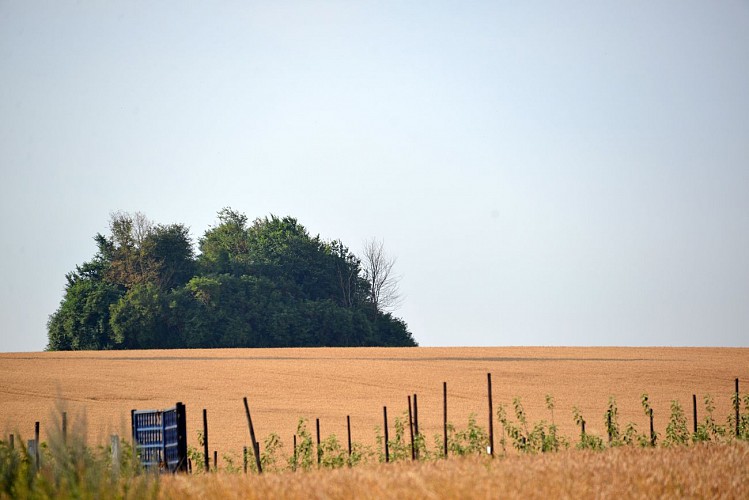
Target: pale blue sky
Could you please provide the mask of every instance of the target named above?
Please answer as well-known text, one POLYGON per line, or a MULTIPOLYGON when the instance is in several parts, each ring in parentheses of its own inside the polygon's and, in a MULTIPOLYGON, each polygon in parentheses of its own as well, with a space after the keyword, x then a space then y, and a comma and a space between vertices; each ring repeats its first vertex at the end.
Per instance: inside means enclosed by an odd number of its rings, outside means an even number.
POLYGON ((422 345, 749 345, 749 1, 436 2, 378 1, 314 2, 52 1, 0 0, 0 351, 38 351, 46 346, 46 320, 62 299, 65 273, 95 254, 94 234, 105 231, 112 210, 141 211, 157 222, 188 224, 196 241, 226 205, 255 217, 271 214, 296 216, 313 234, 341 239, 357 252, 366 238, 380 237, 397 260, 405 302, 398 311, 422 345))

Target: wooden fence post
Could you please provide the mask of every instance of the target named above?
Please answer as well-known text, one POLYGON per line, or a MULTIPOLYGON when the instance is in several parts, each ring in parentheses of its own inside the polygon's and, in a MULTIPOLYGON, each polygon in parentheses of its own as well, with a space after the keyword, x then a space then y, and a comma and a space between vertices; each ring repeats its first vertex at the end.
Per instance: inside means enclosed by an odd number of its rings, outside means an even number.
POLYGON ((181 402, 177 402, 175 406, 177 433, 177 439, 178 441, 177 448, 179 460, 176 470, 182 472, 188 472, 188 465, 187 461, 188 457, 187 450, 187 438, 186 415, 186 406, 181 402))
MULTIPOLYGON (((135 415, 136 410, 135 409, 131 409, 131 422, 132 444, 133 452, 137 455, 137 446, 136 431, 135 433, 136 428, 135 415)), ((136 456, 136 458, 140 458, 138 457, 136 456)))
POLYGON ((210 467, 209 447, 208 438, 208 430, 207 409, 203 408, 203 426, 204 464, 205 471, 209 473, 210 467))
POLYGON ((650 424, 650 442, 653 447, 656 445, 656 437, 654 429, 654 425, 653 410, 651 407, 649 412, 650 424))
POLYGON ((217 450, 214 450, 213 458, 214 468, 214 472, 218 472, 218 461, 217 450))
POLYGON ((347 415, 347 433, 348 455, 348 465, 351 466, 352 445, 351 438, 351 430, 350 417, 351 416, 347 415))
POLYGON ((444 444, 444 457, 447 458, 448 456, 448 444, 447 413, 447 383, 443 381, 443 422, 444 444))
POLYGON ((387 411, 387 407, 385 406, 383 407, 384 421, 384 440, 385 458, 385 462, 388 463, 389 461, 389 447, 388 443, 389 439, 388 430, 387 411))
POLYGON ((262 474, 262 466, 259 451, 259 446, 256 440, 255 436, 254 427, 252 423, 250 411, 246 397, 244 396, 243 401, 246 412, 246 416, 248 424, 253 450, 255 457, 256 466, 259 474, 262 474))
POLYGON ((692 400, 693 402, 693 431, 695 435, 697 434, 698 430, 697 407, 696 394, 693 394, 692 400))
POLYGON ((320 423, 319 418, 316 418, 316 432, 317 454, 317 461, 318 469, 321 464, 322 452, 320 444, 321 443, 320 430, 320 423))
POLYGON ((248 464, 248 450, 247 446, 243 446, 243 468, 244 474, 247 474, 248 464))
POLYGON ((9 436, 9 446, 11 450, 14 450, 14 435, 12 432, 9 436))
POLYGON ((736 421, 735 428, 735 433, 737 439, 740 435, 740 403, 739 382, 739 378, 735 378, 735 417, 736 421))
POLYGON ((607 427, 608 441, 609 445, 611 444, 613 436, 612 435, 612 410, 610 407, 609 409, 606 413, 607 421, 607 427))
MULTIPOLYGON (((417 394, 414 392, 413 399, 414 435, 415 439, 418 444, 419 436, 418 410, 417 394)), ((420 458, 419 453, 419 447, 417 443, 416 453, 415 451, 415 456, 417 460, 420 458)))
POLYGON ((37 420, 35 423, 34 437, 35 435, 35 448, 34 452, 35 464, 37 470, 41 469, 40 468, 40 424, 37 420))
POLYGON ((67 445, 67 413, 63 411, 62 416, 62 433, 63 443, 67 445))
POLYGON ((493 418, 493 413, 492 390, 491 373, 487 373, 488 389, 488 393, 489 427, 488 425, 489 433, 489 453, 492 458, 494 457, 494 441, 493 418))
POLYGON ((412 461, 415 460, 414 434, 413 420, 412 415, 412 410, 411 397, 409 394, 408 399, 408 408, 409 428, 411 444, 411 449, 412 461))
POLYGON ((293 439, 293 465, 292 470, 296 472, 297 460, 297 438, 296 434, 294 434, 293 439))

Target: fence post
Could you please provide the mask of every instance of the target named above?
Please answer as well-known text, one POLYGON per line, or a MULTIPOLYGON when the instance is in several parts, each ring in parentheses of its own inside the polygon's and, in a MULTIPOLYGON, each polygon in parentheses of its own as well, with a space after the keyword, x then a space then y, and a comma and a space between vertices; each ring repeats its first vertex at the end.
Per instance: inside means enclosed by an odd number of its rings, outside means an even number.
POLYGON ((447 383, 443 381, 443 422, 444 444, 444 455, 446 459, 448 456, 448 451, 447 418, 447 383))
POLYGON ((606 413, 607 421, 607 425, 608 443, 611 444, 612 440, 612 411, 611 406, 608 411, 606 413))
POLYGON ((293 436, 293 466, 292 470, 296 472, 297 462, 297 437, 295 433, 293 436))
POLYGON ((247 446, 243 446, 243 468, 244 474, 247 474, 248 464, 248 451, 247 446))
MULTIPOLYGON (((418 440, 419 436, 418 413, 417 394, 414 392, 413 399, 414 424, 414 432, 415 440, 418 440)), ((420 457, 419 454, 419 449, 417 445, 415 454, 417 461, 420 457)))
POLYGON ((14 435, 12 432, 9 436, 9 446, 11 450, 14 450, 14 435))
POLYGON ((177 402, 175 406, 177 431, 177 442, 178 460, 177 471, 188 472, 187 440, 186 417, 186 406, 181 402, 177 402))
POLYGON ((409 394, 408 399, 408 408, 409 428, 411 444, 411 449, 412 461, 415 460, 414 434, 412 411, 411 397, 409 394))
POLYGON ((351 466, 352 445, 351 438, 351 430, 350 417, 351 416, 347 415, 347 432, 348 454, 348 465, 351 466))
POLYGON ((217 454, 217 450, 214 450, 214 460, 213 458, 214 464, 214 472, 218 472, 218 463, 217 458, 218 460, 217 454))
POLYGON ((387 411, 387 407, 385 406, 383 407, 384 421, 384 440, 385 458, 385 462, 388 463, 389 461, 389 447, 388 443, 389 439, 388 430, 387 411))
POLYGON ((119 476, 120 467, 121 461, 120 440, 118 435, 110 435, 111 450, 111 454, 112 472, 115 477, 119 476))
POLYGON ((204 458, 204 467, 206 472, 209 472, 210 468, 209 448, 208 435, 208 430, 207 409, 203 408, 203 424, 204 458))
POLYGON ((316 418, 316 432, 317 454, 317 461, 318 469, 321 464, 322 452, 320 445, 321 441, 320 436, 320 423, 319 418, 316 418))
POLYGON ((735 417, 736 421, 735 428, 735 433, 737 439, 740 435, 740 401, 739 384, 739 380, 737 377, 735 380, 735 417))
POLYGON ((653 409, 651 407, 649 412, 650 424, 650 438, 651 446, 655 447, 656 443, 656 437, 654 429, 653 409))
POLYGON ((62 433, 63 443, 67 445, 67 413, 63 411, 62 416, 62 433))
POLYGON ((488 388, 488 392, 489 426, 489 453, 492 458, 494 457, 494 442, 493 419, 493 414, 492 391, 491 373, 487 373, 488 388))
POLYGON ((262 466, 260 458, 259 450, 259 446, 256 440, 255 435, 254 428, 252 423, 250 411, 246 397, 244 397, 243 401, 246 412, 246 416, 248 423, 253 451, 255 456, 255 460, 259 475, 262 474, 262 466))
POLYGON ((693 394, 692 398, 693 404, 693 431, 695 435, 697 434, 698 430, 697 407, 696 394, 693 394))
POLYGON ((34 437, 35 435, 35 445, 36 443, 34 454, 36 470, 40 470, 40 424, 37 420, 35 423, 34 437))
POLYGON ((132 444, 133 452, 140 461, 140 457, 138 456, 137 439, 136 432, 135 409, 131 409, 131 423, 132 431, 131 429, 132 435, 132 444))

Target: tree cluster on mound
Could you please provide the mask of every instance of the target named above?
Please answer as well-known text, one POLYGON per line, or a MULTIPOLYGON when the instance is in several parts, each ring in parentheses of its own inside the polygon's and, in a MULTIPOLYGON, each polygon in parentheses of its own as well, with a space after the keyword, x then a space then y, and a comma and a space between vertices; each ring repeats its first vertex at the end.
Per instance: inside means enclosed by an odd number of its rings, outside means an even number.
POLYGON ((199 253, 196 257, 188 229, 183 224, 155 225, 141 214, 116 213, 111 216, 109 238, 99 233, 94 237, 98 248, 95 257, 66 275, 67 283, 61 304, 48 320, 48 350, 332 346, 417 346, 404 321, 387 311, 375 288, 381 288, 356 256, 338 240, 329 242, 311 236, 295 218, 270 216, 249 223, 246 215, 227 208, 219 212, 217 225, 208 229, 198 243, 199 253))

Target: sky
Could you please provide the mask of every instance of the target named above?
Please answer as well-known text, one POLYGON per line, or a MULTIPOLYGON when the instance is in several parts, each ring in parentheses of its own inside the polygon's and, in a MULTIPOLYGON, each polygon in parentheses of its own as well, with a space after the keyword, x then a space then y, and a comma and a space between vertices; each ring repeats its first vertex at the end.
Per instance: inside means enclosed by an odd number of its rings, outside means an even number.
POLYGON ((585 345, 749 346, 749 1, 510 2, 452 1, 76 1, 0 0, 0 352, 41 351, 47 344, 46 323, 64 295, 65 274, 95 255, 94 235, 107 232, 110 212, 140 211, 157 223, 187 224, 195 242, 217 219, 217 211, 228 206, 254 217, 291 215, 324 239, 340 239, 358 254, 368 238, 380 238, 396 262, 403 302, 397 312, 422 346, 585 345))

